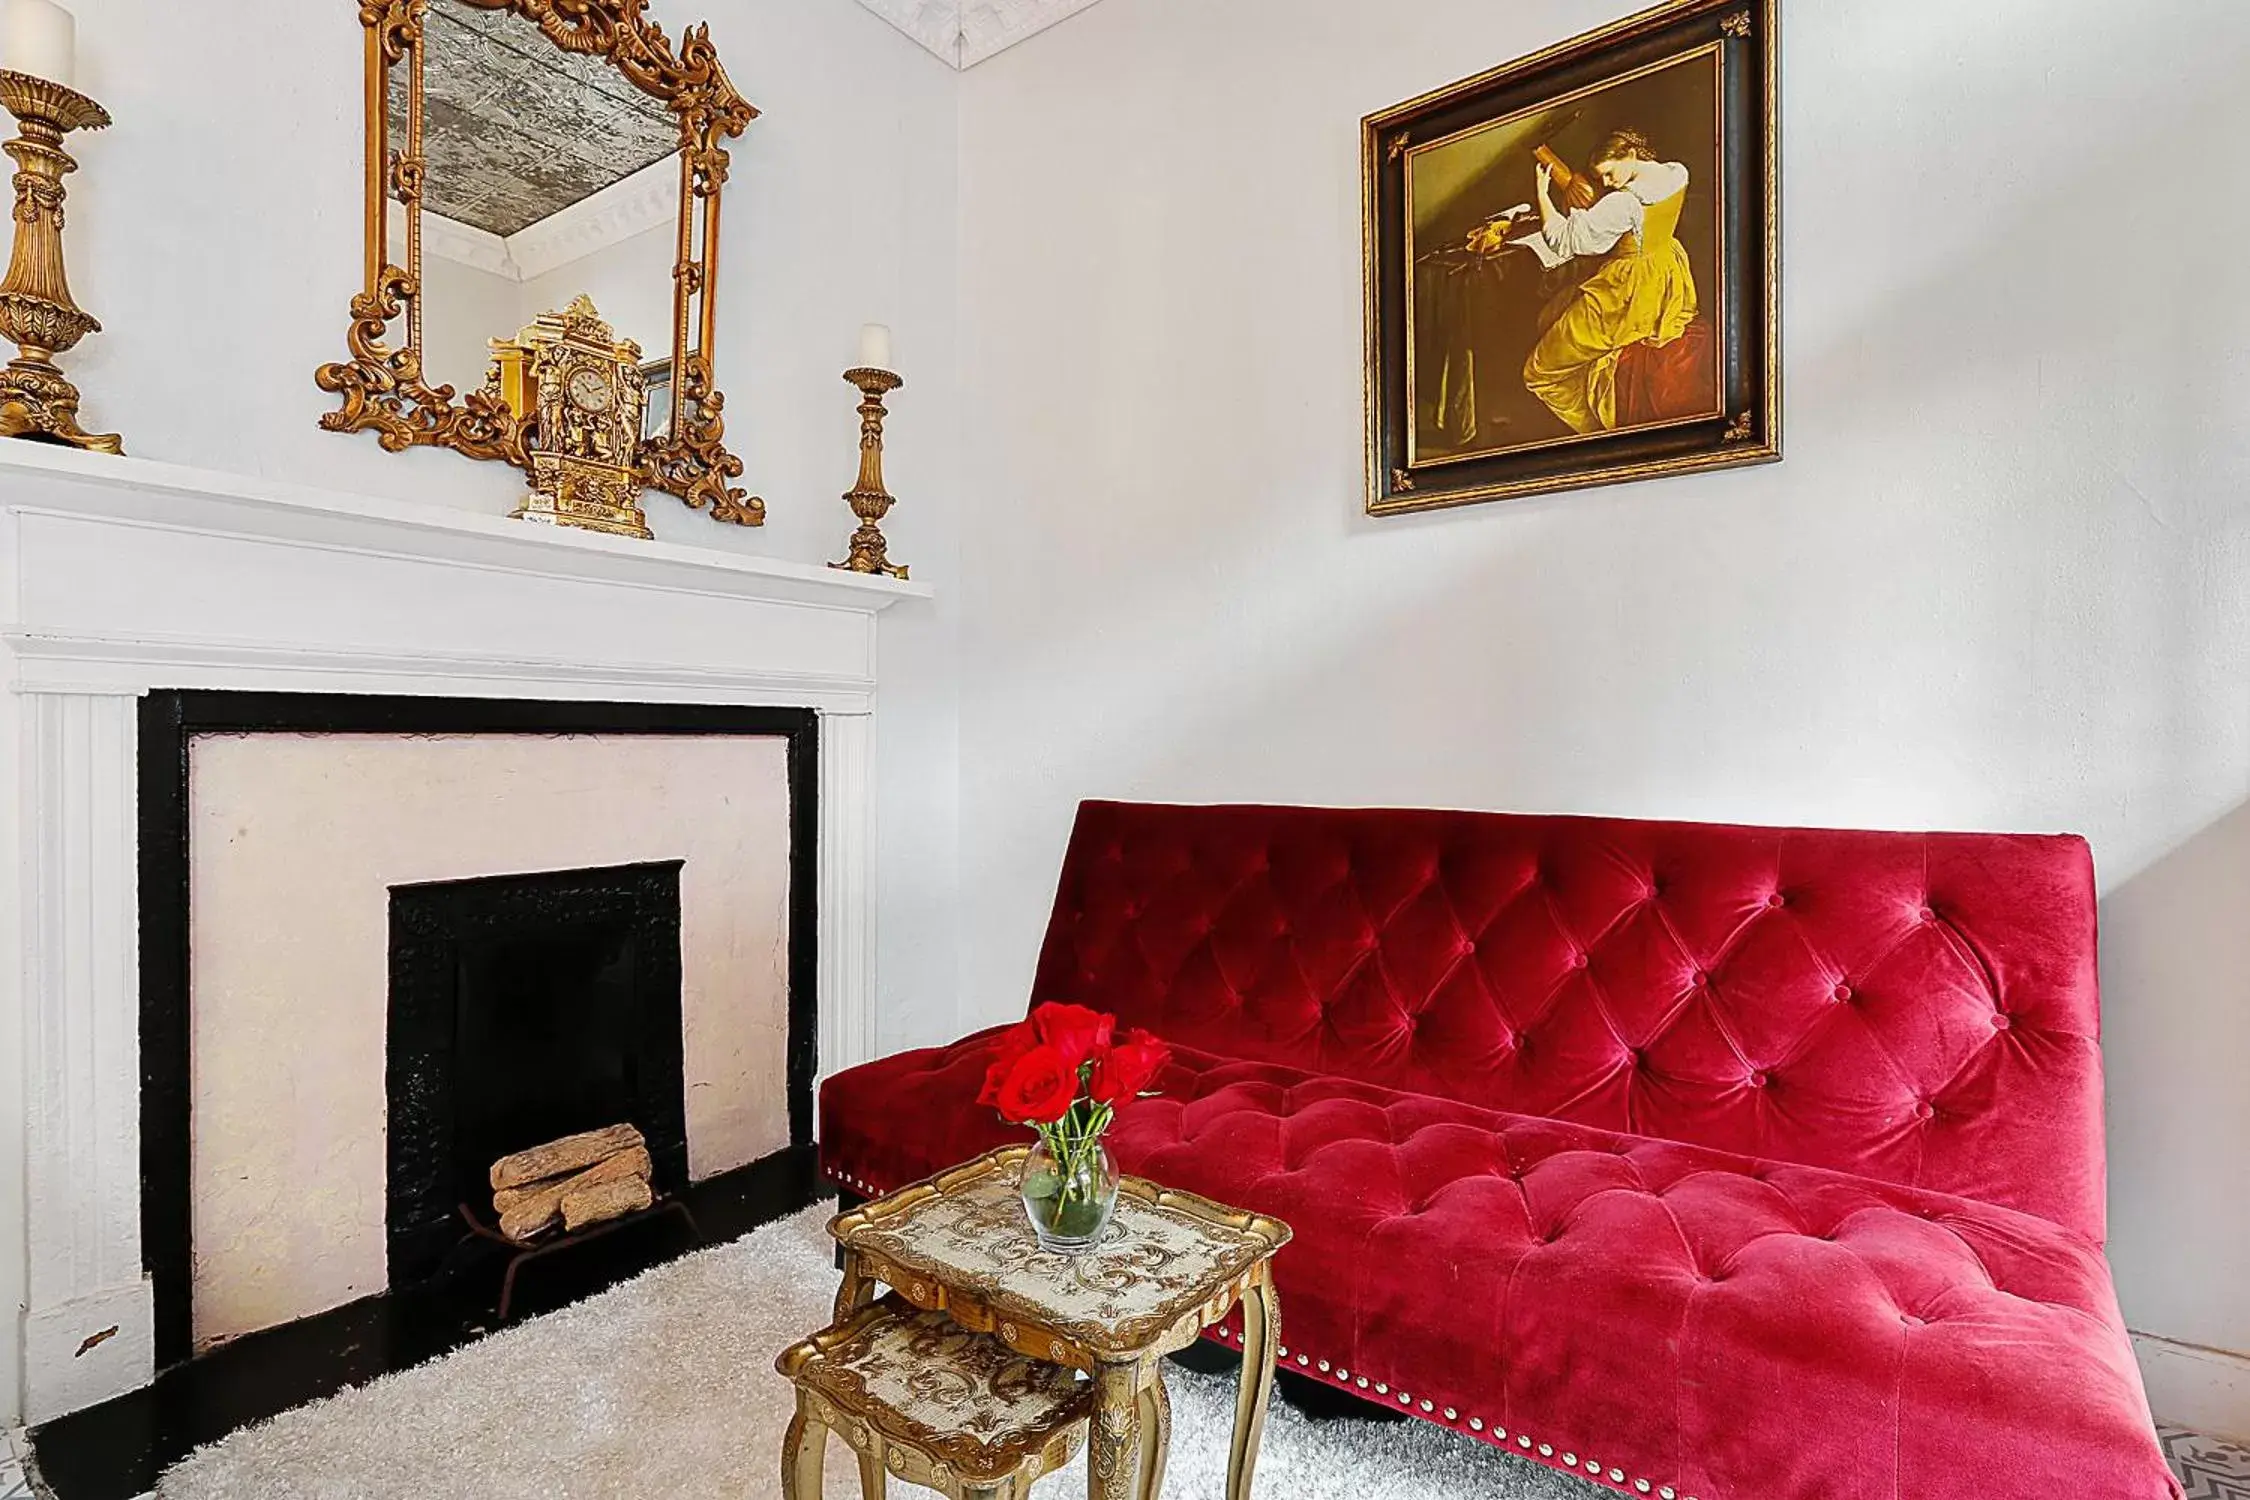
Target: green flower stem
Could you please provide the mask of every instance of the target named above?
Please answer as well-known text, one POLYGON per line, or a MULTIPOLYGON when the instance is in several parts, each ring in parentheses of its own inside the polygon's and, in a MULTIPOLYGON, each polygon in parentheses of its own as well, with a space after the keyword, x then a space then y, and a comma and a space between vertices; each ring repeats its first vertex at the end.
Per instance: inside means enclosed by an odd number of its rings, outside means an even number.
POLYGON ((1113 1108, 1081 1095, 1058 1121, 1034 1127, 1061 1170, 1060 1202, 1089 1202, 1099 1187, 1098 1181, 1087 1175, 1093 1165, 1097 1148, 1114 1116, 1113 1108))

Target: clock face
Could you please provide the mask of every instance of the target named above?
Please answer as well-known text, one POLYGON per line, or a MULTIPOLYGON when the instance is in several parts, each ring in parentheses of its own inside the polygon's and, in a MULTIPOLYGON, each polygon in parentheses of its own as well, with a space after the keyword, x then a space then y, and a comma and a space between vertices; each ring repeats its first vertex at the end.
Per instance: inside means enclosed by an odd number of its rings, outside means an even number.
POLYGON ((607 412, 613 404, 614 396, 610 384, 599 371, 583 368, 570 375, 565 391, 572 403, 582 410, 595 413, 607 412))

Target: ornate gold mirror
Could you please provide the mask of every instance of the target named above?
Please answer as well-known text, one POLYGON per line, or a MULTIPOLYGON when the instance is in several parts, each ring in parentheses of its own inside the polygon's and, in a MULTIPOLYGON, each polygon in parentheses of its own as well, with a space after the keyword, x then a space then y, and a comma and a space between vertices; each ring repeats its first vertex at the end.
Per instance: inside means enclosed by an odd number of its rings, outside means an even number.
POLYGON ((715 283, 729 140, 757 116, 728 80, 704 25, 685 31, 676 49, 639 0, 360 0, 366 59, 365 285, 352 302, 348 360, 319 368, 317 384, 342 399, 320 424, 335 432, 373 431, 386 451, 433 445, 524 469, 531 489, 517 516, 646 537, 637 496, 658 489, 731 524, 762 525, 765 504, 731 483, 745 467, 724 445, 723 397, 714 384, 715 283))

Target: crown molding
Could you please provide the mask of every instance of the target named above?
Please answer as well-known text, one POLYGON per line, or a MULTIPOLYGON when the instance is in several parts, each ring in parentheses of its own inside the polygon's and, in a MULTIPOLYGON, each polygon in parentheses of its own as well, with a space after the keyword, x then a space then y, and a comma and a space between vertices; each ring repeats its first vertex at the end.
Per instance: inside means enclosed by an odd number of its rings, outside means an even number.
MULTIPOLYGON (((667 157, 505 238, 425 210, 421 214, 424 253, 521 284, 647 231, 675 226, 678 218, 679 186, 677 157, 667 157)), ((404 237, 402 215, 390 216, 390 252, 394 262, 403 263, 404 237)))
POLYGON ((517 269, 517 279, 526 281, 654 228, 677 226, 679 211, 679 158, 668 156, 509 236, 504 243, 517 269))
MULTIPOLYGON (((512 281, 524 280, 510 254, 509 241, 487 231, 424 210, 421 215, 423 253, 512 281)), ((403 215, 395 213, 388 216, 387 234, 389 255, 394 264, 404 264, 405 238, 403 215)))
POLYGON ((961 0, 860 0, 863 6, 886 21, 950 66, 961 67, 961 0))
POLYGON ((959 68, 968 69, 1091 6, 1098 0, 963 0, 961 7, 961 40, 959 68))
POLYGON ((958 70, 971 67, 1091 6, 1098 0, 859 0, 867 8, 958 70))

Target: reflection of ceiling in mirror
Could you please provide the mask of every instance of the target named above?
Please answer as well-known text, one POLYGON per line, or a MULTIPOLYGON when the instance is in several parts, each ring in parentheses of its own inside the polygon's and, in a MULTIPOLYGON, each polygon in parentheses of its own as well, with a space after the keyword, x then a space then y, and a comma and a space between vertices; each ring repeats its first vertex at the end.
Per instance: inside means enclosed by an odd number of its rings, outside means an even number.
MULTIPOLYGON (((424 51, 424 150, 427 166, 424 206, 429 212, 503 237, 517 234, 678 150, 677 122, 667 107, 626 80, 603 58, 564 52, 518 16, 437 0, 429 8, 424 51)), ((403 100, 394 94, 392 131, 403 137, 403 100)))

